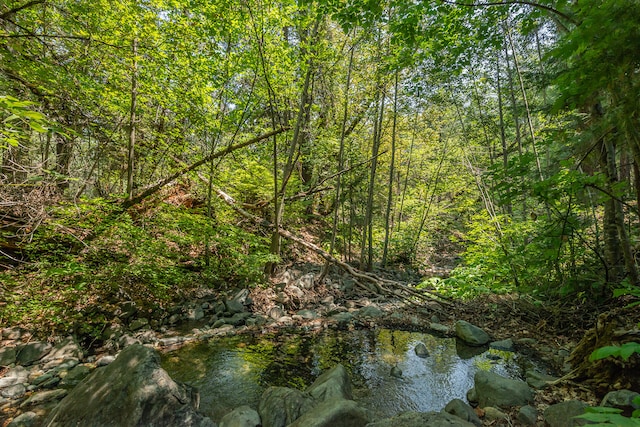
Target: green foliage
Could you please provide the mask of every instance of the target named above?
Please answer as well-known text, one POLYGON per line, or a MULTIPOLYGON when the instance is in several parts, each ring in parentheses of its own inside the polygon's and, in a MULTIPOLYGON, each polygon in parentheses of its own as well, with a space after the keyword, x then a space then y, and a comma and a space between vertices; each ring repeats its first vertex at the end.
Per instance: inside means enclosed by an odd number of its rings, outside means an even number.
POLYGON ((616 357, 620 357, 624 362, 628 361, 631 356, 637 353, 640 354, 640 344, 635 342, 628 342, 620 346, 608 346, 602 347, 597 349, 590 355, 589 360, 593 361, 603 359, 611 356, 616 357))
MULTIPOLYGON (((588 425, 605 427, 609 426, 628 427, 636 427, 640 426, 640 410, 635 410, 631 418, 626 417, 620 414, 623 412, 621 409, 605 407, 590 407, 585 409, 585 414, 574 417, 575 418, 583 419, 593 422, 588 425)), ((633 400, 635 404, 640 404, 640 397, 633 400)))
POLYGON ((28 270, 14 272, 1 281, 17 292, 11 292, 1 317, 11 323, 34 324, 33 328, 70 332, 75 328, 82 328, 75 332, 97 334, 118 302, 123 299, 135 301, 139 308, 151 316, 162 314, 162 309, 180 299, 197 287, 207 286, 216 288, 239 282, 243 286, 261 283, 264 262, 276 260, 269 253, 268 240, 231 225, 214 223, 199 211, 162 203, 142 213, 120 211, 117 206, 100 199, 59 205, 51 210, 52 219, 38 229, 26 251, 32 263, 28 270), (210 248, 209 265, 206 264, 205 244, 208 238, 210 248))
POLYGON ((5 95, 0 95, 0 149, 10 146, 17 146, 20 142, 28 139, 31 131, 42 133, 46 133, 49 129, 49 124, 45 117, 42 113, 33 110, 35 103, 28 101, 21 101, 11 96, 5 95))

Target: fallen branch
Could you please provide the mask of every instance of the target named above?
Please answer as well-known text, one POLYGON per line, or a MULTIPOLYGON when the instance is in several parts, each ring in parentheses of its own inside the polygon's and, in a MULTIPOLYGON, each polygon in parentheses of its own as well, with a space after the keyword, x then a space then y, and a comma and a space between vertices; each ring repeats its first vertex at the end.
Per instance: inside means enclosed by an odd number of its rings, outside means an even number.
POLYGON ((211 154, 196 162, 176 172, 170 176, 149 187, 130 199, 123 202, 123 206, 126 208, 130 207, 140 202, 149 196, 155 193, 165 186, 184 174, 194 170, 212 160, 226 155, 236 150, 259 142, 286 131, 288 128, 281 128, 258 136, 243 142, 233 145, 231 145, 224 149, 211 154))
MULTIPOLYGON (((373 285, 375 290, 356 281, 357 285, 368 292, 398 297, 403 297, 405 300, 413 302, 406 296, 396 291, 387 289, 384 284, 393 285, 397 290, 406 292, 411 296, 417 297, 423 299, 432 299, 437 296, 439 302, 449 305, 452 304, 438 295, 431 292, 422 293, 400 283, 389 280, 381 279, 369 273, 358 270, 334 257, 329 253, 318 246, 299 237, 284 229, 278 228, 279 235, 296 243, 308 249, 319 255, 327 261, 338 266, 357 279, 361 279, 373 285)), ((265 219, 257 216, 237 206, 235 199, 221 190, 214 187, 215 192, 224 202, 241 215, 257 224, 273 229, 274 225, 265 219)))

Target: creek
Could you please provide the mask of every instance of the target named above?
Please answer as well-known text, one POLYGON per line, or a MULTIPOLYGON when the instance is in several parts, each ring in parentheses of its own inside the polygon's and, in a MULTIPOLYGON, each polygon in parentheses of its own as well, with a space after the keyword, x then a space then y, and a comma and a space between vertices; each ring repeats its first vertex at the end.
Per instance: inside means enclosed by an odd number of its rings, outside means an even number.
POLYGON ((187 345, 162 355, 162 367, 175 379, 199 388, 201 397, 200 410, 216 422, 229 411, 244 404, 257 409, 261 394, 269 385, 305 389, 324 371, 340 363, 349 371, 354 390, 354 399, 378 418, 389 417, 403 411, 439 411, 454 398, 465 400, 467 391, 473 387, 473 376, 479 370, 489 370, 509 378, 522 379, 526 360, 514 353, 491 349, 465 346, 454 338, 443 338, 424 333, 385 329, 348 331, 330 330, 311 332, 297 330, 265 335, 235 335, 187 345), (415 347, 421 341, 429 351, 429 357, 423 358, 416 355, 415 347), (403 372, 400 377, 390 375, 394 365, 403 372))

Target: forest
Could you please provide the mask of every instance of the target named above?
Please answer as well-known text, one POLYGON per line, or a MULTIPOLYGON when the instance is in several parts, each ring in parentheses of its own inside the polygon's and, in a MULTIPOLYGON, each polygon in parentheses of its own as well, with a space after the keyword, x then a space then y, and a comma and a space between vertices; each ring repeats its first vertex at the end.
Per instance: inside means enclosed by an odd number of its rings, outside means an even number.
POLYGON ((164 0, 122 1, 4 0, 0 10, 0 325, 25 327, 43 336, 74 333, 92 343, 104 330, 112 306, 129 300, 150 313, 158 313, 202 287, 219 292, 231 287, 270 287, 274 276, 289 265, 312 261, 327 271, 341 269, 361 279, 362 292, 394 294, 380 277, 393 272, 419 278, 400 286, 412 299, 423 291, 465 303, 508 295, 547 315, 554 327, 585 330, 595 325, 599 314, 615 313, 628 321, 637 342, 638 316, 632 309, 640 297, 638 254, 640 244, 640 4, 637 0, 421 0, 164 0))

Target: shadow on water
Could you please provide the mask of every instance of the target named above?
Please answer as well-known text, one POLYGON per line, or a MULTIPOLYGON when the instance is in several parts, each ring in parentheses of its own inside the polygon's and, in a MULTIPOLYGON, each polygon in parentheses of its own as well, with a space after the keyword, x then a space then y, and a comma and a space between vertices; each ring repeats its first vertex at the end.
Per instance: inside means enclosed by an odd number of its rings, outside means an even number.
POLYGON ((324 371, 341 362, 350 373, 354 389, 354 399, 373 412, 376 417, 388 417, 407 410, 424 412, 434 410, 439 411, 453 398, 466 399, 466 392, 473 387, 473 376, 477 370, 489 370, 511 378, 521 378, 522 372, 518 358, 514 353, 464 346, 452 338, 442 338, 427 334, 397 330, 380 329, 373 330, 339 331, 332 330, 312 335, 298 331, 276 335, 242 336, 228 337, 186 346, 163 355, 163 366, 173 378, 197 387, 201 395, 201 410, 215 421, 219 421, 226 413, 239 406, 246 405, 256 408, 261 394, 268 386, 281 386, 302 389, 311 384, 324 371), (422 341, 431 355, 426 358, 418 357, 413 348, 422 341), (402 370, 402 376, 398 378, 391 375, 391 369, 394 365, 402 370))

